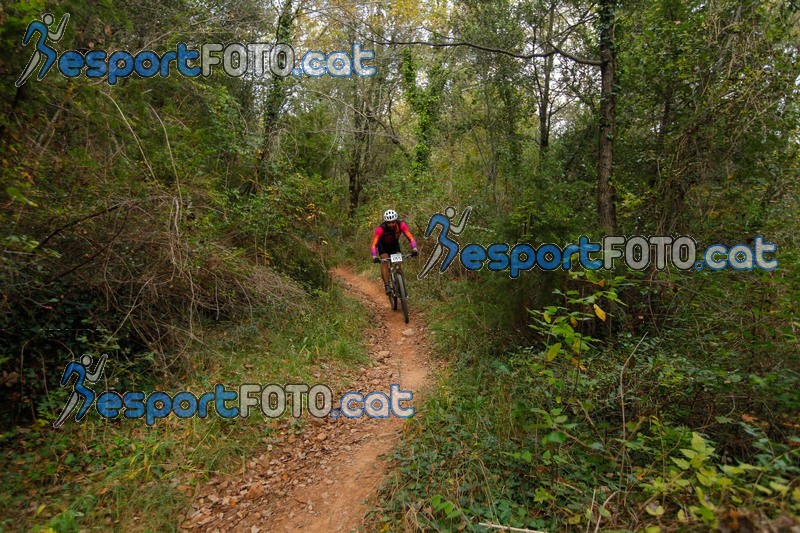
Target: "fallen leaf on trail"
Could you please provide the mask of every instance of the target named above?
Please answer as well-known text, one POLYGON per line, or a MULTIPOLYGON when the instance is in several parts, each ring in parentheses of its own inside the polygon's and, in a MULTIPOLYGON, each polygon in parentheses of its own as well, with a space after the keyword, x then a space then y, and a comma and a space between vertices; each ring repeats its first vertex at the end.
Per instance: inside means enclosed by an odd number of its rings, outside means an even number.
POLYGON ((246 498, 254 499, 258 498, 264 495, 266 491, 263 486, 259 483, 252 485, 246 494, 246 498))

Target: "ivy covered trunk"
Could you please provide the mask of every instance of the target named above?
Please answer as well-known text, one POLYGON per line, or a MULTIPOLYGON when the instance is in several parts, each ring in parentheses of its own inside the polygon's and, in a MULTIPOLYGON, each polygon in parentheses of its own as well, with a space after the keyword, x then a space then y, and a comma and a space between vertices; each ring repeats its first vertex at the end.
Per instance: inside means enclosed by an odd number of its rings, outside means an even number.
POLYGON ((614 91, 616 67, 616 55, 614 39, 616 0, 603 0, 600 4, 600 31, 601 89, 598 162, 597 171, 597 189, 598 211, 601 226, 608 232, 613 233, 617 226, 615 202, 615 189, 611 181, 612 175, 614 151, 614 144, 616 132, 616 95, 614 91))

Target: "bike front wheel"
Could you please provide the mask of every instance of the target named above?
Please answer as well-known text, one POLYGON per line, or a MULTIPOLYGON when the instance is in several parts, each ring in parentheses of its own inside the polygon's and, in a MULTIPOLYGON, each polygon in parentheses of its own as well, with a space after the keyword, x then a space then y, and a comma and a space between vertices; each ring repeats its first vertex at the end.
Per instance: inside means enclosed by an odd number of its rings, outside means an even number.
POLYGON ((398 299, 397 296, 397 286, 394 280, 394 276, 391 276, 390 281, 390 290, 388 295, 390 306, 393 311, 397 310, 398 299))
POLYGON ((408 312, 407 295, 405 283, 404 276, 402 271, 398 271, 396 275, 396 279, 397 291, 399 299, 401 304, 403 315, 404 322, 407 324, 409 320, 408 312))

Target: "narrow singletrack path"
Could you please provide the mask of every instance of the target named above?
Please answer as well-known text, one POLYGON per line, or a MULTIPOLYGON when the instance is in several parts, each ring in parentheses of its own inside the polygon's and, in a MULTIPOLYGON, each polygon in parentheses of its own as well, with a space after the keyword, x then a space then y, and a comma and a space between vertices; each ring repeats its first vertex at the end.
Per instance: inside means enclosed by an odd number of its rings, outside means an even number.
MULTIPOLYGON (((180 529, 186 531, 220 531, 281 532, 296 531, 325 532, 352 531, 360 526, 368 507, 366 501, 375 495, 389 465, 381 458, 389 453, 402 436, 405 420, 394 417, 386 419, 365 418, 305 419, 303 431, 293 432, 290 423, 284 422, 277 428, 278 440, 253 453, 252 458, 238 476, 214 479, 199 489, 180 529)), ((420 393, 427 384, 430 366, 424 325, 412 306, 409 324, 404 324, 401 310, 393 312, 376 275, 369 279, 342 268, 333 269, 334 278, 347 292, 356 297, 373 313, 374 323, 366 339, 373 365, 361 368, 351 389, 366 394, 375 391, 389 392, 391 384, 398 384, 402 390, 414 392, 412 406, 418 411, 422 403, 420 393)), ((334 391, 334 407, 339 395, 347 391, 334 391)))

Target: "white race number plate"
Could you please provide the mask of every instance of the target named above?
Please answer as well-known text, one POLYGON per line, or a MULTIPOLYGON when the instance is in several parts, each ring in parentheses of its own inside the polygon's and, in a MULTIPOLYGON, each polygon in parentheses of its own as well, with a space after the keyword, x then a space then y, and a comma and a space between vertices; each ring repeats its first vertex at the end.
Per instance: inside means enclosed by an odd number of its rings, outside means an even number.
POLYGON ((398 263, 402 262, 403 258, 401 253, 395 253, 390 256, 390 261, 393 263, 398 263))

